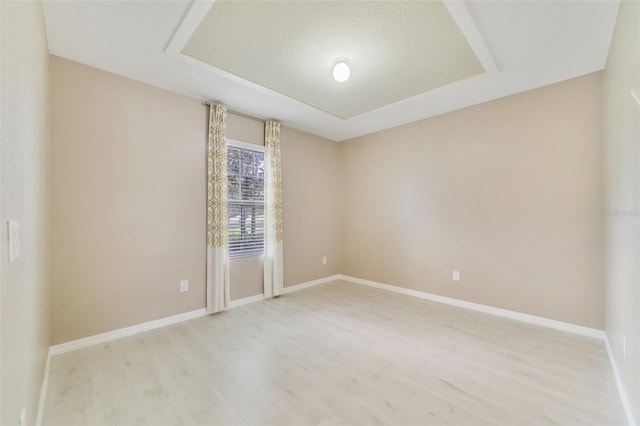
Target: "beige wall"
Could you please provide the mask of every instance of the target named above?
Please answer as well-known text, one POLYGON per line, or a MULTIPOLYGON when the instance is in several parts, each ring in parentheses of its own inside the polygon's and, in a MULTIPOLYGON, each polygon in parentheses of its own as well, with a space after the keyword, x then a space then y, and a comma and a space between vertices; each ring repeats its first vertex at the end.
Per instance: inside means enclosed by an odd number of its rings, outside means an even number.
MULTIPOLYGON (((204 307, 205 303, 205 156, 207 111, 198 100, 182 96, 57 57, 51 57, 51 102, 52 272, 52 345, 204 307), (190 292, 179 293, 180 279, 189 279, 190 292)), ((302 282, 337 273, 339 211, 335 205, 339 197, 337 171, 337 145, 333 142, 284 128, 282 132, 283 188, 285 222, 285 284, 302 282), (305 180, 294 178, 299 170, 308 170, 305 180), (324 212, 321 218, 308 211, 314 207, 324 212), (329 256, 331 264, 321 265, 321 255, 329 256), (304 191, 309 188, 319 193, 312 198, 304 191)), ((262 293, 262 257, 249 257, 231 260, 231 295, 233 300, 262 293)), ((263 123, 229 114, 227 132, 229 138, 260 144, 263 140, 263 123)))
POLYGON ((51 210, 52 344, 59 343, 204 307, 205 293, 205 243, 204 157, 206 126, 206 109, 194 100, 53 56, 51 60, 51 210), (190 292, 179 293, 179 281, 189 279, 190 292))
POLYGON ((283 213, 284 287, 340 273, 340 189, 341 185, 339 161, 339 144, 314 136, 288 128, 283 128, 281 134, 283 213), (327 256, 327 265, 322 264, 322 256, 327 256))
MULTIPOLYGON (((340 195, 339 146, 334 142, 285 127, 281 131, 281 142, 283 193, 284 283, 286 287, 340 273, 339 231, 340 212, 338 207, 340 195), (323 256, 327 256, 327 264, 322 263, 323 256)), ((232 259, 230 267, 231 292, 232 300, 263 294, 263 256, 250 256, 232 259)), ((264 144, 264 125, 257 121, 228 114, 227 133, 229 138, 260 145, 264 144)))
POLYGON ((633 1, 623 1, 620 6, 616 28, 610 50, 604 80, 604 138, 605 168, 605 206, 607 214, 605 218, 605 275, 606 297, 606 331, 629 398, 632 404, 636 419, 640 419, 640 299, 638 267, 639 257, 639 206, 640 176, 639 172, 640 160, 640 107, 630 95, 631 88, 640 88, 640 3, 633 1), (624 354, 623 341, 625 335, 627 340, 627 358, 624 354))
MULTIPOLYGON (((282 131, 285 273, 285 286, 341 273, 602 329, 603 325, 602 205, 601 74, 592 75, 337 144, 284 127, 282 131), (453 284, 451 270, 461 270, 462 282, 453 284)), ((206 110, 199 101, 52 56, 51 62, 52 164, 52 344, 204 307, 204 154, 206 134, 206 110), (179 280, 190 279, 190 292, 178 293, 179 280)), ((231 261, 232 300, 262 293, 262 258, 250 257, 231 261)), ((262 145, 262 123, 229 114, 228 137, 262 145)))
POLYGON ((342 175, 341 272, 347 275, 601 329, 604 325, 603 298, 602 156, 601 127, 601 73, 583 77, 351 140, 341 144, 342 175), (461 282, 452 282, 452 270, 461 271, 461 282))
POLYGON ((49 295, 47 261, 48 157, 48 54, 41 2, 17 2, 1 1, 0 5, 1 49, 1 133, 0 238, 1 302, 0 425, 17 425, 22 408, 26 408, 26 424, 35 424, 37 407, 49 342, 49 295), (20 258, 8 264, 6 223, 9 219, 20 222, 20 258))
POLYGON ((264 146, 264 123, 261 121, 236 115, 232 113, 227 113, 227 138, 250 143, 261 146, 264 146))

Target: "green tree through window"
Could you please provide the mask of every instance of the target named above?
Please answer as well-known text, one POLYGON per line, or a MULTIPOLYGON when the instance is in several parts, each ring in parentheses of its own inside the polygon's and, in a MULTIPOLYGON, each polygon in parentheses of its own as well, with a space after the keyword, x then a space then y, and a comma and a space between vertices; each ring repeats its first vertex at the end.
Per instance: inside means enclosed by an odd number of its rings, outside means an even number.
POLYGON ((228 194, 228 209, 229 243, 230 257, 263 253, 264 247, 264 152, 229 145, 227 150, 228 194))

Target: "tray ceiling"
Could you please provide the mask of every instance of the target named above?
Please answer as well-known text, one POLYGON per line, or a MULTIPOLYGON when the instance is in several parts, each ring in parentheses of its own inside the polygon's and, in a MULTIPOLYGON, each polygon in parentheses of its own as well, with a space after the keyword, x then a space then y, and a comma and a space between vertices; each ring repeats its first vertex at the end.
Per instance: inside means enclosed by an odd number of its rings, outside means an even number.
POLYGON ((184 54, 280 93, 340 118, 347 119, 483 72, 483 67, 445 5, 440 1, 381 2, 317 1, 236 1, 218 0, 213 5, 182 50, 184 54), (332 67, 339 58, 346 58, 351 69, 351 78, 343 83, 336 82, 331 75, 332 67))
POLYGON ((80 0, 60 1, 44 0, 44 13, 50 53, 198 99, 221 102, 232 109, 261 118, 277 119, 287 126, 338 141, 370 133, 587 74, 604 69, 620 1, 460 1, 296 1, 260 2, 132 0, 110 1, 80 0), (332 81, 330 68, 339 56, 348 57, 352 70, 352 78, 341 85, 332 81))

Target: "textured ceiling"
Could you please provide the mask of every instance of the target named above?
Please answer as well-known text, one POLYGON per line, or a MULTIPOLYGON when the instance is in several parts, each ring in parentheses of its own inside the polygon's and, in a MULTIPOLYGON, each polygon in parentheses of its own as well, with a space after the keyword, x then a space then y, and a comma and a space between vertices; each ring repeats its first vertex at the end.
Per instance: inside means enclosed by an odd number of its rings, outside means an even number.
MULTIPOLYGON (((344 140, 477 104, 601 70, 605 65, 620 1, 557 0, 553 1, 477 1, 445 0, 444 4, 486 72, 445 85, 348 119, 343 119, 182 53, 184 47, 217 2, 210 0, 189 1, 137 0, 105 1, 83 0, 60 1, 43 0, 49 53, 201 100, 222 102, 231 109, 258 117, 280 120, 284 125, 334 140, 344 140)), ((387 81, 376 81, 362 90, 352 92, 351 97, 365 96, 387 81)), ((393 92, 410 78, 396 78, 389 91, 393 92)), ((222 38, 223 44, 234 45, 235 39, 226 33, 222 38)), ((389 49, 403 51, 407 43, 389 44, 389 49)), ((315 29, 330 40, 335 36, 322 28, 315 29)), ((357 82, 364 71, 355 69, 352 82, 357 82)), ((365 36, 375 40, 376 30, 365 36)), ((253 46, 259 46, 262 33, 253 46)), ((287 11, 283 19, 292 20, 287 11)), ((309 55, 304 61, 316 60, 309 55)))
POLYGON ((431 90, 484 72, 483 68, 443 1, 400 1, 392 2, 370 1, 353 2, 341 1, 238 1, 218 0, 212 6, 183 49, 182 53, 297 100, 340 118, 347 119, 431 90), (337 83, 331 76, 332 67, 338 58, 347 58, 351 69, 351 77, 346 83, 337 83))

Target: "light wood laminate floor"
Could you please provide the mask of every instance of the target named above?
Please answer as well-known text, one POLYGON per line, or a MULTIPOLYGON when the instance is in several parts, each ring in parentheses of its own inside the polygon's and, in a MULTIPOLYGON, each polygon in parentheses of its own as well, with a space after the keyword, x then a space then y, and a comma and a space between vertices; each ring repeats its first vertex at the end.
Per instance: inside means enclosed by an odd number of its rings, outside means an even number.
POLYGON ((463 425, 535 425, 539 424, 614 425, 626 423, 603 342, 346 282, 333 282, 280 297, 54 357, 51 361, 51 372, 43 424, 50 425, 419 425, 440 424, 463 425))

